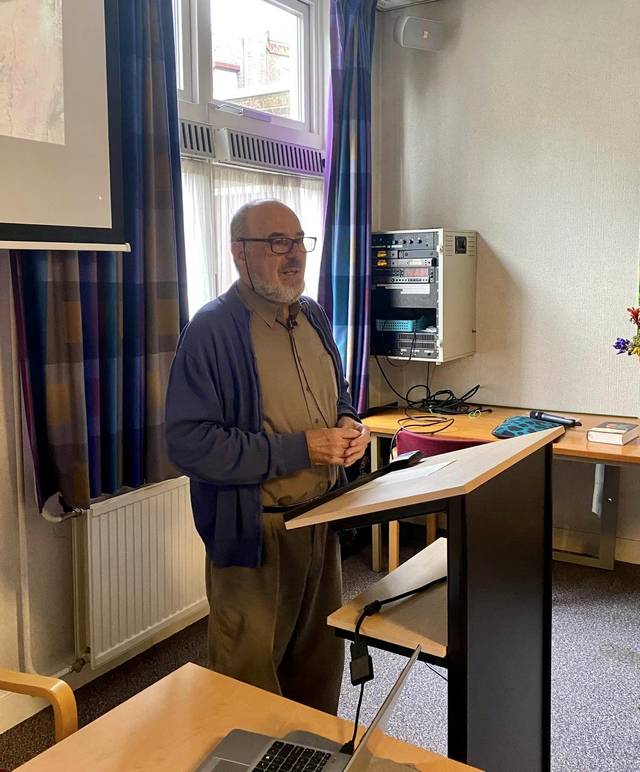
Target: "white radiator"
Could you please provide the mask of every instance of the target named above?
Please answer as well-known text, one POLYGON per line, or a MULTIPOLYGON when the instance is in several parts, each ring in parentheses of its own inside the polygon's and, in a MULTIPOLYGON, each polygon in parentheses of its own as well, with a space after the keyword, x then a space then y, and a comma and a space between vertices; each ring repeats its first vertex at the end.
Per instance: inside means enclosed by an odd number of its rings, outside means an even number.
POLYGON ((153 639, 159 640, 168 628, 178 629, 182 619, 186 624, 208 611, 204 580, 204 547, 195 529, 189 498, 188 478, 181 477, 127 493, 93 505, 88 513, 81 538, 82 556, 76 567, 82 594, 76 606, 84 606, 85 621, 77 623, 77 640, 86 639, 90 653, 91 668, 96 668, 153 639))

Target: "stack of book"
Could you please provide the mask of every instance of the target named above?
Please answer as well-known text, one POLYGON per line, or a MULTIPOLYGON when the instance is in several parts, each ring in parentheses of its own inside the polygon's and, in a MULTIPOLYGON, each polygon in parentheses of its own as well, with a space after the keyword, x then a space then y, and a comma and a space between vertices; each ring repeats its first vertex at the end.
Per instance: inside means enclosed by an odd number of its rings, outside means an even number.
POLYGON ((617 422, 610 421, 601 423, 588 430, 587 435, 588 442, 598 442, 619 445, 623 445, 634 439, 640 435, 640 424, 635 423, 617 422))

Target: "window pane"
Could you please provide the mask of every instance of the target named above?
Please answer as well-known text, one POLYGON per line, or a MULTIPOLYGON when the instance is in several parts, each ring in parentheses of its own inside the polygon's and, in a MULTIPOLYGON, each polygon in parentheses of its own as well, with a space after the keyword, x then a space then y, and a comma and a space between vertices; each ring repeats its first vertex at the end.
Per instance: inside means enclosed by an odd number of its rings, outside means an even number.
POLYGON ((305 121, 302 94, 303 72, 303 14, 263 0, 211 0, 213 63, 213 98, 299 121, 305 121))
POLYGON ((184 90, 184 81, 183 60, 184 56, 183 49, 182 9, 182 0, 172 0, 174 28, 175 53, 176 75, 177 87, 178 91, 184 90))

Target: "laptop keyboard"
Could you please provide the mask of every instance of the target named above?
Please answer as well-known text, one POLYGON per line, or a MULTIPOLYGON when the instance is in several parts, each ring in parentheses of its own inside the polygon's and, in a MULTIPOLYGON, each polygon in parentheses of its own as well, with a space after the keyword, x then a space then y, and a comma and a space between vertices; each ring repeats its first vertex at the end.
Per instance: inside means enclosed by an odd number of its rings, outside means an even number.
POLYGON ((331 757, 331 753, 281 741, 275 741, 254 768, 260 772, 315 772, 322 769, 331 757))

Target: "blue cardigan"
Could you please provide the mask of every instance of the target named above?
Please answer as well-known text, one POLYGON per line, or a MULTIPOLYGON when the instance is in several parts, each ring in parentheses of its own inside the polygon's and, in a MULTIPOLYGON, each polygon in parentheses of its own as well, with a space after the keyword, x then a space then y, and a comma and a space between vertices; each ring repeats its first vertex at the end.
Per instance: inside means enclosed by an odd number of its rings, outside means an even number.
MULTIPOLYGON (((183 330, 170 372, 166 403, 166 432, 169 457, 178 470, 190 478, 191 501, 196 527, 205 544, 208 556, 216 566, 236 566, 255 567, 261 565, 261 484, 266 480, 298 471, 311 465, 304 433, 269 434, 263 430, 259 381, 251 334, 251 313, 242 302, 234 285, 227 292, 205 305, 183 330)), ((302 297, 300 306, 334 360, 338 386, 337 414, 358 417, 352 406, 340 359, 328 320, 322 308, 310 298, 302 297)))

